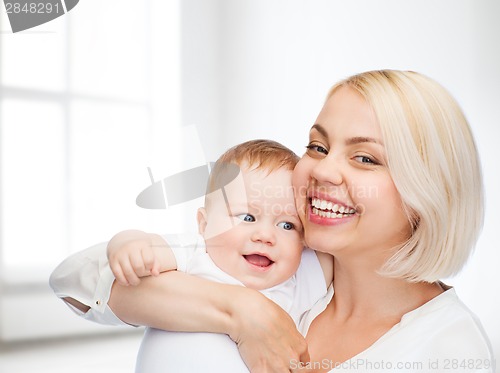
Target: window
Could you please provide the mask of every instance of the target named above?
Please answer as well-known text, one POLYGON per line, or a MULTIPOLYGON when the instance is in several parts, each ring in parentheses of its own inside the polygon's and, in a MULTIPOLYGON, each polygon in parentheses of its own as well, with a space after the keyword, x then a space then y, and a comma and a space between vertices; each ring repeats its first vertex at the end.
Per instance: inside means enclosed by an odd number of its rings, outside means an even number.
POLYGON ((15 34, 10 33, 6 12, 1 11, 0 76, 0 261, 0 278, 4 284, 35 283, 46 282, 51 270, 67 255, 110 237, 116 231, 132 227, 159 230, 167 221, 173 229, 182 230, 179 221, 158 212, 137 208, 134 197, 149 184, 148 166, 152 167, 158 179, 178 170, 177 143, 165 135, 179 131, 180 124, 179 103, 179 4, 175 1, 150 0, 139 3, 129 0, 110 0, 105 2, 83 1, 66 15, 36 28, 15 34))

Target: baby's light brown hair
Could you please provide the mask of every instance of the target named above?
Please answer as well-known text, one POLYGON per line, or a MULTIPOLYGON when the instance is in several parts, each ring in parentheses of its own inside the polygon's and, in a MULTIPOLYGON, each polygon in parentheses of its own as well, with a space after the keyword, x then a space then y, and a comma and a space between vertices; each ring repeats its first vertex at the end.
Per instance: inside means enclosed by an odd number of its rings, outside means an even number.
MULTIPOLYGON (((283 168, 292 171, 295 167, 300 158, 293 151, 281 144, 275 141, 263 139, 258 139, 245 142, 228 149, 225 153, 221 155, 212 168, 207 185, 206 195, 219 189, 234 179, 239 172, 239 167, 243 166, 256 170, 265 170, 269 173, 283 168)), ((205 206, 207 207, 207 197, 205 197, 205 206)))

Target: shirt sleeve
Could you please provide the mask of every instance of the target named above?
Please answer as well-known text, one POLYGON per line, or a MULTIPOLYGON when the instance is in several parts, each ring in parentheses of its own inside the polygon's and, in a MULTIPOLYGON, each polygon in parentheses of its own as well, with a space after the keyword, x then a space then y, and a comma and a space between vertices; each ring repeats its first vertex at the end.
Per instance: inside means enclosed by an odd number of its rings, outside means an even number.
POLYGON ((50 276, 49 283, 55 294, 60 298, 70 297, 91 308, 85 314, 68 303, 66 303, 76 314, 88 320, 107 325, 126 325, 112 311, 108 306, 108 302, 110 295, 112 286, 115 279, 109 265, 106 253, 107 242, 103 242, 70 256, 57 266, 50 276))
MULTIPOLYGON (((112 287, 115 278, 110 268, 106 251, 108 242, 103 242, 70 256, 57 266, 50 276, 49 283, 55 294, 60 298, 70 297, 89 307, 89 311, 85 313, 66 302, 69 307, 78 315, 85 319, 107 325, 128 325, 118 318, 108 305, 112 287)), ((185 270, 189 258, 197 243, 197 235, 187 234, 183 235, 162 235, 171 248, 176 259, 179 270, 185 270)))
POLYGON ((167 235, 163 236, 170 248, 175 258, 176 262, 176 270, 185 273, 189 273, 189 269, 190 263, 196 251, 199 250, 205 251, 205 248, 203 238, 201 236, 194 234, 181 234, 177 235, 167 235))

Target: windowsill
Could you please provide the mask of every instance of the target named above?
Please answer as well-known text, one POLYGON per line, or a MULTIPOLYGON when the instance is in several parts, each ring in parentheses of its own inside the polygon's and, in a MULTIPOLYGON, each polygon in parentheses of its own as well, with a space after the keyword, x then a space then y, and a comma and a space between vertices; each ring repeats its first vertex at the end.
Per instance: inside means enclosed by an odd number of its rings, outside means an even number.
POLYGON ((141 341, 141 331, 135 330, 124 333, 122 332, 96 336, 74 336, 50 340, 41 340, 0 345, 0 372, 29 372, 46 373, 78 371, 78 372, 113 373, 133 372, 138 349, 141 341), (69 368, 76 367, 76 369, 69 368))
POLYGON ((48 285, 50 275, 55 267, 43 266, 39 266, 35 267, 11 267, 3 268, 1 272, 0 281, 4 288, 7 289, 21 287, 39 288, 43 285, 48 285))
POLYGON ((53 268, 11 268, 2 272, 0 294, 0 344, 4 343, 23 342, 43 339, 64 337, 76 335, 82 336, 89 335, 100 335, 128 331, 132 331, 137 328, 125 326, 107 326, 87 321, 79 317, 62 301, 53 293, 49 285, 49 277, 53 268))
POLYGON ((47 284, 41 286, 21 285, 17 284, 10 287, 0 295, 0 343, 34 340, 75 335, 86 335, 115 333, 121 331, 130 331, 137 328, 127 326, 107 326, 88 321, 79 317, 61 300, 56 297, 47 284))

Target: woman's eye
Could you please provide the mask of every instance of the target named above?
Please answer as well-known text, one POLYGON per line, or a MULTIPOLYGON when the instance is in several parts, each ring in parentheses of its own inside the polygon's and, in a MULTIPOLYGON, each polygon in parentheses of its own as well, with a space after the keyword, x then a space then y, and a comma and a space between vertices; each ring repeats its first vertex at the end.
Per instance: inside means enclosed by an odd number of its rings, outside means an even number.
POLYGON ((282 228, 286 230, 290 230, 294 229, 294 224, 289 222, 280 222, 279 224, 278 222, 278 227, 282 228))
POLYGON ((326 155, 328 154, 328 150, 324 147, 320 145, 316 144, 310 144, 306 146, 307 151, 311 151, 324 154, 326 155))
POLYGON ((353 157, 361 163, 366 164, 379 164, 371 158, 367 156, 355 156, 357 157, 353 157))
POLYGON ((244 213, 246 214, 242 214, 235 216, 238 218, 246 222, 256 222, 255 217, 250 214, 244 213))

